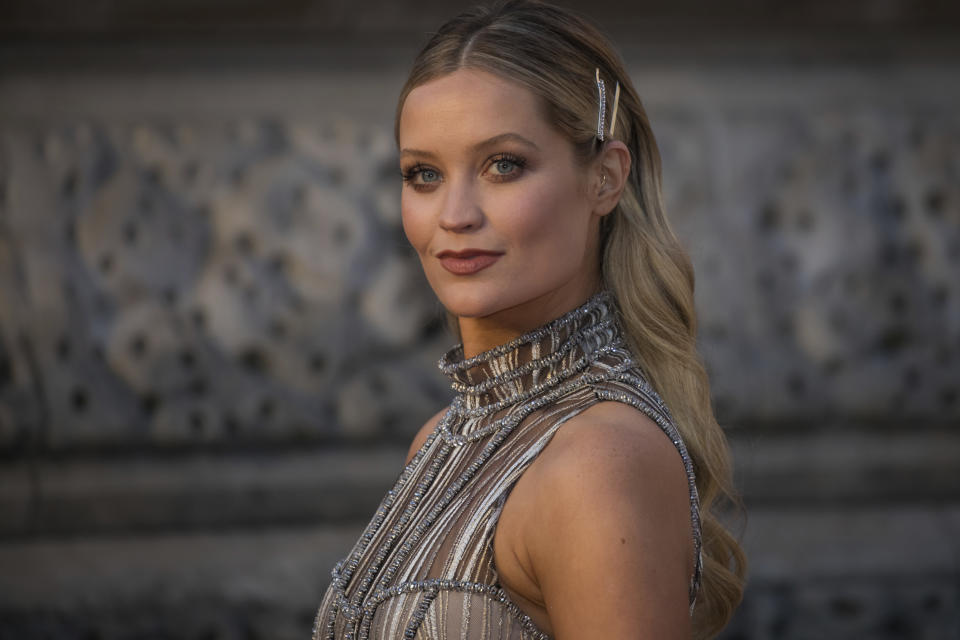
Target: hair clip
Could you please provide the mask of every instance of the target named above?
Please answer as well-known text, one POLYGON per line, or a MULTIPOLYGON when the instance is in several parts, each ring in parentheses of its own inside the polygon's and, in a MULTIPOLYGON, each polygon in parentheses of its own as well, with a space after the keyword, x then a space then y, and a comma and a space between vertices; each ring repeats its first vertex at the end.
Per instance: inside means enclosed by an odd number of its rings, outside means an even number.
MULTIPOLYGON (((599 78, 599 68, 595 68, 595 76, 598 92, 599 109, 598 110, 597 137, 599 141, 603 142, 605 137, 606 103, 606 90, 604 81, 599 78)), ((616 81, 613 105, 613 109, 609 134, 612 138, 616 123, 616 118, 620 93, 619 82, 616 81)))
POLYGON ((596 136, 600 141, 604 140, 605 121, 606 109, 606 93, 604 81, 599 78, 599 68, 596 68, 595 73, 598 92, 598 98, 599 104, 598 113, 597 132, 596 136))
POLYGON ((613 104, 613 109, 611 119, 611 123, 609 133, 610 137, 613 137, 614 131, 616 124, 616 120, 618 109, 619 98, 620 92, 619 81, 616 81, 615 90, 615 94, 613 104))

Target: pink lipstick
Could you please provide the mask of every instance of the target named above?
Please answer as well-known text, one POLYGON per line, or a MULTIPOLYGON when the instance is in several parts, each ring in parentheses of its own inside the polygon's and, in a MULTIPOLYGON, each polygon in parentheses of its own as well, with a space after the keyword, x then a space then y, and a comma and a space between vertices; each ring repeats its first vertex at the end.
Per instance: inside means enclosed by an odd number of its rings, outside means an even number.
POLYGON ((494 264, 503 254, 499 252, 495 252, 476 249, 467 249, 459 252, 449 251, 440 252, 437 256, 442 266, 448 271, 456 275, 470 275, 478 272, 494 264))

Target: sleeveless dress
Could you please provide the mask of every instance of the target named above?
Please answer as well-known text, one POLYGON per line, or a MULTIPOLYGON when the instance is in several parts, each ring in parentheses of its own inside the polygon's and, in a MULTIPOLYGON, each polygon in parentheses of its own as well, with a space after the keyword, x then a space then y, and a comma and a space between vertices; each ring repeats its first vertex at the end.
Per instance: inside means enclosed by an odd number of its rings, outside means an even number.
POLYGON ((564 422, 600 401, 613 400, 634 406, 655 421, 674 444, 686 466, 696 567, 690 582, 690 612, 699 587, 702 565, 698 498, 691 460, 666 407, 635 365, 621 337, 615 302, 610 294, 603 291, 578 308, 536 330, 465 361, 459 345, 440 359, 440 367, 451 379, 456 396, 430 436, 402 472, 348 556, 333 568, 332 579, 315 619, 312 640, 416 639, 421 640, 545 640, 549 638, 509 597, 500 585, 493 555, 493 538, 497 521, 510 490, 564 422))

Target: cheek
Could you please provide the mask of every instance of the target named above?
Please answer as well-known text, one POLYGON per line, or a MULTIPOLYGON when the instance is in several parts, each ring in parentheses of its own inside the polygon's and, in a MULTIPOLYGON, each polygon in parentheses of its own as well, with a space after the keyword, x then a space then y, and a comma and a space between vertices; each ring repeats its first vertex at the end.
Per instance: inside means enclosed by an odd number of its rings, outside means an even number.
POLYGON ((578 257, 583 249, 587 231, 586 224, 590 217, 586 204, 574 185, 559 189, 556 180, 525 191, 522 197, 514 200, 513 205, 516 215, 509 217, 513 237, 526 248, 549 253, 556 261, 578 257))
POLYGON ((423 213, 417 210, 419 209, 411 203, 409 198, 401 196, 401 219, 403 230, 408 241, 418 253, 423 253, 429 240, 423 213))

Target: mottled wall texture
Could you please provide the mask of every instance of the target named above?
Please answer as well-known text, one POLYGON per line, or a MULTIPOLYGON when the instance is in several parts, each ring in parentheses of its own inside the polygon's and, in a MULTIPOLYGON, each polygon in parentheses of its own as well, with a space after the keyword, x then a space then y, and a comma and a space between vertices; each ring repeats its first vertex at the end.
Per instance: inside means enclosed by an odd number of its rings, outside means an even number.
MULTIPOLYGON (((424 34, 454 11, 448 5, 376 2, 349 11, 334 2, 222 3, 101 3, 87 12, 13 2, 0 32, 0 639, 306 639, 329 572, 394 479, 414 430, 451 396, 434 363, 453 341, 399 224, 399 169, 392 132, 395 97, 424 34)), ((723 638, 960 638, 960 45, 960 12, 937 2, 791 3, 790 9, 739 1, 720 14, 712 3, 687 1, 620 7, 605 1, 588 10, 620 44, 661 146, 666 204, 696 267, 701 348, 712 376, 716 409, 731 441, 748 515, 742 537, 752 563, 746 601, 723 638)))

